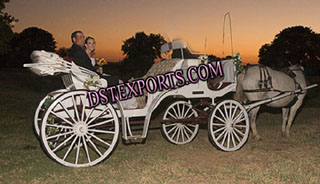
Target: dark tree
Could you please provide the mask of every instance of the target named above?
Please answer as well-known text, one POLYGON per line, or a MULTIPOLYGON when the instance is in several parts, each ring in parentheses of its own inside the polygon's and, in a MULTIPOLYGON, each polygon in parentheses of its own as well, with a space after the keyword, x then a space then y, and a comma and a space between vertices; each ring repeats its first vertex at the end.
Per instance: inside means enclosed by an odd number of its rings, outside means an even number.
POLYGON ((147 35, 143 32, 138 32, 132 37, 124 41, 122 47, 123 54, 125 55, 122 71, 125 75, 125 78, 129 77, 139 77, 143 76, 152 65, 155 59, 161 58, 160 48, 162 44, 166 43, 163 37, 159 34, 153 34, 147 35))
MULTIPOLYGON (((11 39, 13 38, 14 34, 12 30, 13 26, 13 23, 19 21, 12 16, 7 13, 3 12, 3 11, 5 8, 5 3, 7 3, 10 1, 8 0, 0 0, 0 58, 2 58, 9 53, 11 48, 10 45, 11 39)), ((4 64, 2 63, 0 63, 0 64, 4 64)))
POLYGON ((12 44, 16 59, 15 66, 20 66, 24 63, 28 63, 32 61, 30 61, 30 56, 33 50, 43 50, 51 52, 54 52, 56 47, 56 42, 51 33, 48 32, 42 29, 35 27, 31 27, 26 29, 25 29, 12 40, 12 44))
POLYGON ((259 63, 272 67, 277 68, 283 68, 291 65, 298 64, 308 68, 313 67, 319 67, 320 61, 320 37, 318 33, 313 32, 310 28, 301 26, 293 26, 285 29, 275 36, 274 40, 269 44, 265 44, 260 48, 259 53, 259 63))

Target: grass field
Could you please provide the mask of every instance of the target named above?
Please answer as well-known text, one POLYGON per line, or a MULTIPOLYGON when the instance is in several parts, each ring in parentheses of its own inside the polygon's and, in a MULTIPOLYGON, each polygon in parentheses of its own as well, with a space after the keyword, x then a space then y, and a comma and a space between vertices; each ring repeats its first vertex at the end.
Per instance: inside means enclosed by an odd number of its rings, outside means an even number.
POLYGON ((250 138, 246 145, 240 150, 236 152, 228 153, 217 150, 209 141, 206 128, 201 129, 196 139, 189 144, 180 146, 169 144, 161 135, 159 125, 154 125, 150 132, 146 143, 126 146, 120 142, 117 148, 109 159, 96 166, 88 168, 68 168, 58 164, 47 157, 35 136, 32 129, 33 116, 36 106, 51 88, 41 88, 37 87, 43 80, 33 75, 29 72, 16 72, 0 71, 0 183, 320 183, 320 122, 319 118, 320 100, 319 89, 313 89, 308 96, 293 125, 290 138, 281 138, 281 109, 263 109, 258 118, 257 128, 262 138, 260 142, 250 138))

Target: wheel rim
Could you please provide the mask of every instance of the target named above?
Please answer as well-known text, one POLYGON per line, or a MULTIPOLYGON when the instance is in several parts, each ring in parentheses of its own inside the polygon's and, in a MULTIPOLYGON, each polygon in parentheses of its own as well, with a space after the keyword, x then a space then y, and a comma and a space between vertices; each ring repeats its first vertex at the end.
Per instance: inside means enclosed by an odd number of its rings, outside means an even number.
POLYGON ((235 151, 241 148, 246 142, 248 138, 249 132, 249 121, 248 114, 244 107, 238 102, 234 100, 225 100, 217 105, 217 106, 214 110, 209 119, 209 134, 211 139, 217 147, 225 151, 235 151))
MULTIPOLYGON (((176 123, 172 123, 168 123, 162 124, 162 131, 164 135, 168 141, 174 144, 185 144, 190 142, 194 139, 198 132, 199 126, 198 124, 190 124, 176 123)), ((186 118, 197 117, 198 115, 197 113, 188 102, 183 101, 179 101, 170 105, 166 111, 163 117, 164 120, 175 119, 182 119, 186 118)))
POLYGON ((43 115, 45 110, 44 105, 43 107, 45 100, 49 97, 48 95, 42 99, 37 107, 36 112, 35 110, 34 121, 34 129, 37 137, 41 136, 40 135, 40 130, 42 119, 42 115, 43 115))
POLYGON ((119 132, 119 124, 116 112, 114 110, 110 104, 106 106, 99 105, 90 109, 87 97, 87 91, 73 91, 63 95, 58 98, 50 105, 43 118, 41 129, 41 141, 50 157, 51 157, 59 163, 71 167, 84 167, 94 165, 102 161, 110 155, 115 147, 118 140, 119 132))

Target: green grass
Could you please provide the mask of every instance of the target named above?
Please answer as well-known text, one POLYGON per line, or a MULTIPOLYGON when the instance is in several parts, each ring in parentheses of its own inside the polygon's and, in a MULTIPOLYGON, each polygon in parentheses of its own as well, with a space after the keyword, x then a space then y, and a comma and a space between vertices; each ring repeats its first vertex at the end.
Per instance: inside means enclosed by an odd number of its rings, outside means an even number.
POLYGON ((257 128, 263 140, 255 141, 250 138, 246 145, 240 150, 236 152, 228 153, 217 150, 208 140, 207 130, 201 129, 195 140, 189 144, 180 146, 172 145, 163 138, 157 125, 153 125, 154 129, 150 130, 146 143, 126 146, 120 142, 117 148, 109 159, 96 166, 87 168, 69 168, 58 164, 46 156, 32 130, 33 114, 37 105, 50 89, 44 89, 39 91, 28 84, 36 82, 37 77, 25 72, 18 74, 0 71, 0 100, 0 183, 320 183, 320 122, 318 117, 320 105, 319 89, 311 90, 305 102, 304 106, 299 113, 291 130, 290 138, 281 138, 281 110, 264 108, 258 117, 257 128), (19 81, 14 83, 11 81, 19 81))

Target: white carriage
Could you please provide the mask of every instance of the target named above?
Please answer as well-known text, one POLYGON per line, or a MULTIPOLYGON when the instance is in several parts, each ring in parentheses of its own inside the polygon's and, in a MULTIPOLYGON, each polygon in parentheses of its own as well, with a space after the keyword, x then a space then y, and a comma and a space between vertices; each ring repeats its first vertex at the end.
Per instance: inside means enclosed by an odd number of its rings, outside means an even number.
MULTIPOLYGON (((249 133, 249 119, 246 109, 238 102, 234 100, 219 98, 236 89, 236 81, 234 59, 220 61, 224 72, 224 77, 213 79, 214 87, 210 86, 209 81, 200 81, 172 89, 159 91, 152 94, 144 92, 144 95, 136 98, 138 107, 134 109, 128 109, 119 101, 115 104, 98 105, 90 109, 87 95, 89 90, 96 90, 107 87, 107 82, 94 73, 64 60, 55 54, 42 51, 34 51, 31 57, 35 63, 23 65, 39 75, 52 75, 61 74, 66 88, 49 93, 39 104, 35 112, 34 121, 35 132, 39 138, 44 149, 52 159, 65 166, 78 167, 92 166, 99 163, 108 157, 116 147, 121 129, 121 138, 125 141, 144 141, 147 136, 150 122, 160 122, 163 135, 172 144, 185 144, 191 142, 197 135, 199 128, 199 124, 203 122, 208 123, 208 131, 211 142, 219 149, 226 151, 235 151, 239 149, 246 143, 249 133), (151 120, 152 114, 161 105, 167 105, 162 120, 151 120), (139 123, 134 119, 144 117, 143 123, 143 130, 137 135, 132 129, 133 124, 139 123), (216 99, 221 99, 219 103, 216 99)), ((174 41, 161 46, 161 52, 167 54, 167 59, 159 62, 154 63, 144 78, 178 70, 186 72, 189 67, 208 63, 208 57, 203 54, 195 54, 191 52, 183 41, 174 41), (173 58, 169 56, 168 52, 172 52, 173 58)))

